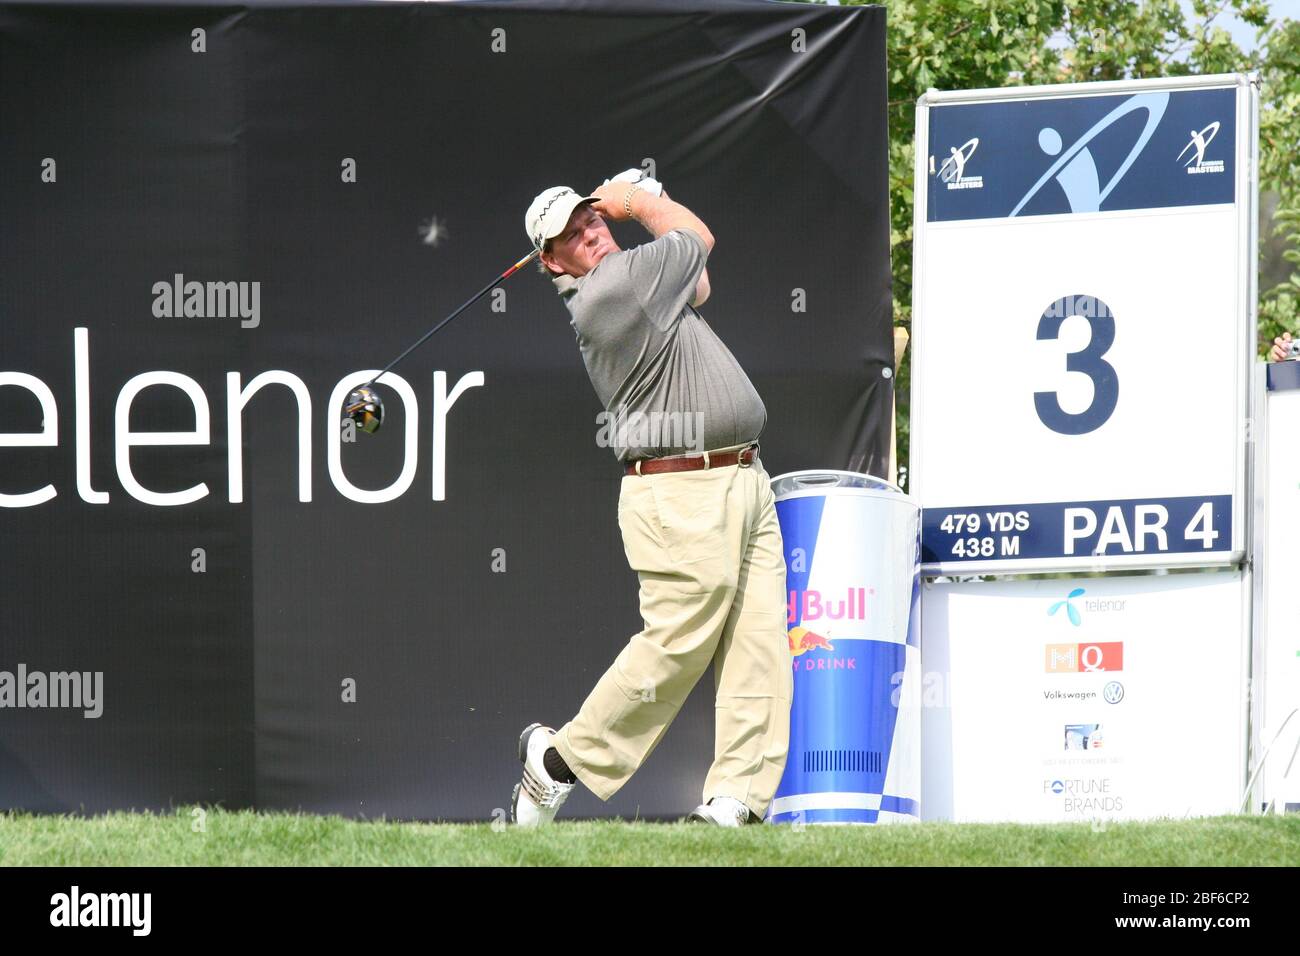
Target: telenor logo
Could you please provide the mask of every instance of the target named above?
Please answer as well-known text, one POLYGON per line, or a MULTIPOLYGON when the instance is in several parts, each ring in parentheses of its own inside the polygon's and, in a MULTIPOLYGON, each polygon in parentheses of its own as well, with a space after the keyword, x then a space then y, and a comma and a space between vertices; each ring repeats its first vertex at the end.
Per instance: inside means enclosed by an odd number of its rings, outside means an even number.
POLYGON ((1052 604, 1048 611, 1048 616, 1054 616, 1063 606, 1071 623, 1075 626, 1081 626, 1081 615, 1075 606, 1071 603, 1072 599, 1078 598, 1087 592, 1083 588, 1076 588, 1071 590, 1065 599, 1052 604))

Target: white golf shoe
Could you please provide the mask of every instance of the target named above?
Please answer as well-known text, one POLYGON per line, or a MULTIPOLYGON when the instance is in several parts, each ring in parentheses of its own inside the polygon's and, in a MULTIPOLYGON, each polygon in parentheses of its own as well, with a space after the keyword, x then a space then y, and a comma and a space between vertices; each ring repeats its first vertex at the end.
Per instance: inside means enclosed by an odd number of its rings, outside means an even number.
POLYGON ((544 754, 553 745, 554 729, 535 723, 524 729, 519 741, 519 756, 524 765, 522 781, 515 785, 511 801, 511 822, 521 826, 537 826, 551 823, 576 783, 566 783, 554 780, 544 767, 544 754))
POLYGON ((699 806, 686 817, 686 822, 700 822, 729 827, 740 827, 758 820, 743 802, 730 797, 714 797, 706 804, 699 806))

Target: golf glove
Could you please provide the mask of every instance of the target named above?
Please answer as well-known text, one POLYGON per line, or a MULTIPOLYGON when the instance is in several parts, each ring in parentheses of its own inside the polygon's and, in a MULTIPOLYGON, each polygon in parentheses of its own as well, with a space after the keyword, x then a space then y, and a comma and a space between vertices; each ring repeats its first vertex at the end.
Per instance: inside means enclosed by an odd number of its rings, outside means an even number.
POLYGON ((645 176, 644 170, 635 167, 622 172, 611 179, 607 179, 602 185, 607 185, 611 182, 621 182, 636 183, 640 185, 642 189, 656 196, 662 195, 662 185, 656 180, 645 176))

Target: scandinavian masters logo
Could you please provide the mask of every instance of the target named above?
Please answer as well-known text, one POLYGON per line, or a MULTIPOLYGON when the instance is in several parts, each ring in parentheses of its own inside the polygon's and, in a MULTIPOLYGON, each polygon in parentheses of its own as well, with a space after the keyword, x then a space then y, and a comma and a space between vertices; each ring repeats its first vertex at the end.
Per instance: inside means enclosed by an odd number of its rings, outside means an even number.
POLYGON ((1190 141, 1176 159, 1182 160, 1187 155, 1184 165, 1188 174, 1223 173, 1225 168, 1224 160, 1205 160, 1205 151, 1220 130, 1220 121, 1214 121, 1200 131, 1192 131, 1190 141))
MULTIPOLYGON (((950 155, 939 168, 937 174, 949 190, 962 189, 975 189, 983 187, 982 176, 966 176, 964 171, 979 144, 978 138, 972 138, 958 148, 950 148, 950 155)), ((931 157, 931 171, 934 166, 934 157, 931 157)))

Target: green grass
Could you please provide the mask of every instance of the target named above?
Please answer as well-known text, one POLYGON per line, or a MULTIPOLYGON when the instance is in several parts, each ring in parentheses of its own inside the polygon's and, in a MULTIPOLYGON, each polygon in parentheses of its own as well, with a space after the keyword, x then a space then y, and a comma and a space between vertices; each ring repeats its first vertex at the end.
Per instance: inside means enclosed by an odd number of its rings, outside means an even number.
POLYGON ((1300 816, 1234 816, 1096 825, 941 824, 870 827, 750 827, 732 831, 703 825, 562 821, 547 829, 525 830, 481 824, 358 822, 337 817, 207 810, 203 832, 194 832, 193 807, 165 815, 118 813, 88 818, 0 813, 0 865, 218 865, 725 865, 836 866, 840 865, 1193 866, 1293 866, 1300 862, 1300 816))

